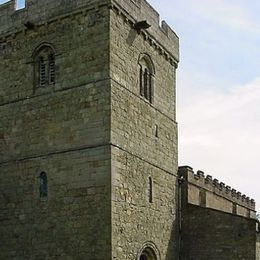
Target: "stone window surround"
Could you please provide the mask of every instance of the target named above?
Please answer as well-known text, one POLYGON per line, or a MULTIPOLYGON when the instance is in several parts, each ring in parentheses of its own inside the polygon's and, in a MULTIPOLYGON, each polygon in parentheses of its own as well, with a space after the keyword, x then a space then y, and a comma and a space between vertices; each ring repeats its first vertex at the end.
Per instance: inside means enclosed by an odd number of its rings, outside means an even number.
POLYGON ((51 44, 47 43, 41 43, 35 50, 32 55, 34 68, 34 84, 36 88, 42 88, 56 84, 55 83, 55 53, 56 53, 53 46, 51 44))
POLYGON ((139 67, 139 80, 140 96, 141 96, 150 103, 153 103, 154 93, 154 82, 155 70, 154 65, 150 56, 151 55, 149 55, 145 53, 141 53, 139 57, 138 63, 139 67))

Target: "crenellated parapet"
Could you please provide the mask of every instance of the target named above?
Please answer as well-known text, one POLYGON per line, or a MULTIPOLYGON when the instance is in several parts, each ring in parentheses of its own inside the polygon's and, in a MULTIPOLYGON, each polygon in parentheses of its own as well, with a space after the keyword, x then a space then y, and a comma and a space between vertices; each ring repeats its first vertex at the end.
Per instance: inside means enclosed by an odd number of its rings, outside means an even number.
POLYGON ((164 21, 160 22, 160 16, 156 10, 145 0, 111 0, 112 6, 116 11, 126 19, 134 26, 134 23, 140 21, 147 21, 151 27, 141 32, 146 40, 147 40, 169 61, 177 66, 179 59, 179 38, 169 25, 164 21))
POLYGON ((255 201, 239 191, 214 178, 210 175, 206 175, 201 171, 194 172, 192 168, 188 166, 179 167, 179 176, 183 181, 186 188, 187 202, 195 205, 202 206, 201 198, 204 197, 204 204, 203 206, 223 211, 230 213, 252 218, 255 218, 255 201))
POLYGON ((58 19, 67 14, 72 14, 75 12, 84 12, 86 8, 97 8, 101 5, 108 5, 110 2, 110 0, 43 0, 25 0, 25 8, 16 11, 16 0, 11 0, 8 2, 0 5, 0 35, 17 32, 17 31, 26 29, 24 25, 28 22, 32 24, 39 25, 45 23, 47 23, 53 19, 58 19))
POLYGON ((79 13, 85 13, 91 9, 97 9, 101 6, 106 6, 110 8, 120 15, 134 27, 135 23, 142 21, 146 21, 151 27, 140 32, 147 41, 162 55, 173 65, 176 67, 179 61, 179 38, 171 28, 165 21, 160 22, 160 16, 150 4, 145 0, 63 0, 25 0, 25 8, 16 11, 16 0, 11 0, 6 3, 0 5, 0 42, 5 40, 3 39, 10 36, 13 36, 17 33, 26 31, 26 30, 64 19, 67 16, 75 16, 79 13))

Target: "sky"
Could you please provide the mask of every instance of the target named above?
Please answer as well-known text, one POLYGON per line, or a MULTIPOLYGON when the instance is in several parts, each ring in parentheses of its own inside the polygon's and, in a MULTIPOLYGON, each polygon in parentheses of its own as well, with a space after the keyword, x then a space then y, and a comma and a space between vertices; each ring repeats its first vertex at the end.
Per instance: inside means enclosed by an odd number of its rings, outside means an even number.
MULTIPOLYGON (((17 9, 23 8, 25 4, 25 0, 17 0, 17 9)), ((7 2, 9 1, 6 0, 0 0, 0 4, 7 2)))
POLYGON ((190 165, 195 171, 201 170, 219 180, 258 201, 257 210, 260 211, 260 170, 257 166, 260 162, 260 21, 259 13, 260 9, 260 1, 250 0, 148 0, 174 30, 180 38, 180 60, 177 83, 177 116, 179 132, 179 165, 190 165))
MULTIPOLYGON (((180 37, 180 62, 178 70, 177 89, 177 117, 179 129, 179 165, 190 165, 195 171, 201 170, 251 197, 258 201, 257 208, 260 212, 260 192, 258 163, 260 163, 260 50, 260 1, 253 0, 148 0, 180 37)), ((18 1, 18 8, 23 7, 25 1, 18 1)), ((0 4, 7 1, 0 0, 0 4)))

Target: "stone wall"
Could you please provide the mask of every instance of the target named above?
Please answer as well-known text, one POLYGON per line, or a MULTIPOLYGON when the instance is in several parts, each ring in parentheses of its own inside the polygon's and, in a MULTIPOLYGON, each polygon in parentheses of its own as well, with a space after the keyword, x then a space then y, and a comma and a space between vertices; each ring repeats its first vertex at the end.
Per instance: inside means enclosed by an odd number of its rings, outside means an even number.
POLYGON ((212 209, 201 207, 189 204, 183 212, 182 232, 181 233, 182 243, 180 260, 199 260, 204 259, 221 260, 225 259, 244 260, 255 260, 255 220, 234 215, 212 209))
POLYGON ((175 205, 176 179, 174 175, 168 174, 163 170, 147 161, 119 148, 112 148, 112 181, 113 185, 112 204, 112 239, 113 259, 123 260, 138 259, 137 256, 143 246, 148 242, 154 244, 160 253, 161 258, 166 260, 175 259, 177 251, 176 244, 176 209, 175 205), (153 181, 153 202, 149 203, 149 176, 153 181))
MULTIPOLYGON (((47 0, 43 1, 35 0, 25 0, 25 8, 20 10, 16 10, 16 0, 11 0, 6 3, 0 5, 0 32, 5 35, 11 32, 18 31, 24 31, 25 29, 24 24, 29 21, 35 24, 36 26, 44 24, 48 21, 50 23, 57 19, 61 20, 65 17, 69 15, 81 14, 85 12, 85 8, 95 10, 99 6, 107 5, 111 1, 107 0, 57 0, 47 0)), ((3 35, 0 36, 3 37, 3 35)))
MULTIPOLYGON (((59 9, 65 1, 27 1, 27 8, 12 14, 13 23, 0 23, 0 152, 0 202, 1 242, 0 259, 111 259, 111 180, 110 117, 109 43, 109 11, 107 7, 86 6, 75 13, 68 13, 64 16, 64 12, 59 9), (49 43, 55 49, 56 70, 55 85, 42 88, 36 86, 34 80, 34 67, 33 52, 43 43, 49 43), (45 7, 34 14, 37 21, 35 28, 27 29, 15 19, 22 17, 31 18, 33 7, 36 3, 45 7), (48 175, 48 198, 41 199, 39 191, 40 183, 39 174, 44 171, 48 175), (47 8, 52 8, 53 12, 47 13, 47 8)), ((0 14, 3 20, 3 9, 11 3, 0 7, 0 14)))
POLYGON ((179 168, 179 201, 181 202, 179 206, 180 210, 179 215, 180 219, 181 249, 180 259, 186 260, 195 259, 193 260, 208 259, 235 259, 254 260, 256 256, 256 229, 255 206, 255 202, 246 196, 232 189, 228 186, 209 176, 205 177, 203 172, 199 171, 195 174, 192 168, 185 166, 179 168))
POLYGON ((129 21, 141 21, 146 20, 152 26, 145 31, 146 36, 153 36, 149 39, 152 45, 158 43, 161 45, 158 49, 164 55, 168 58, 172 59, 177 63, 179 60, 179 38, 169 25, 164 21, 160 24, 160 17, 157 11, 145 0, 131 0, 127 1, 123 0, 111 0, 115 8, 118 8, 122 14, 127 16, 129 21), (167 51, 165 54, 165 50, 167 51))
MULTIPOLYGON (((149 11, 145 14, 142 8, 138 11, 127 14, 127 10, 136 9, 136 4, 131 1, 114 1, 125 6, 125 11, 118 5, 113 6, 111 12, 111 25, 110 32, 111 36, 110 57, 111 89, 111 131, 112 153, 112 237, 113 259, 124 260, 137 259, 138 254, 146 243, 152 243, 157 249, 160 255, 160 259, 168 260, 177 258, 176 202, 177 148, 177 127, 175 119, 175 79, 176 63, 167 58, 163 52, 164 45, 159 47, 160 36, 154 30, 159 27, 159 22, 154 21, 150 22, 150 17, 154 15, 155 11, 149 11), (147 53, 151 58, 155 68, 154 85, 154 100, 152 104, 140 96, 139 79, 139 70, 138 61, 141 53, 147 53), (152 24, 149 35, 145 32, 138 33, 133 27, 135 21, 131 15, 135 16, 139 12, 139 19, 146 20, 152 24), (149 202, 149 177, 153 182, 153 202, 149 202)), ((172 43, 173 48, 179 49, 177 44, 172 43)), ((178 52, 167 55, 174 57, 178 52)), ((167 37, 167 44, 172 40, 167 37)))
POLYGON ((260 260, 260 236, 259 231, 256 235, 256 260, 260 260))
POLYGON ((0 259, 101 259, 110 259, 111 248, 110 243, 111 229, 110 184, 110 147, 101 147, 90 149, 61 153, 2 164, 0 166, 1 177, 0 188, 0 222, 1 244, 0 259), (39 175, 43 171, 47 172, 48 179, 48 199, 39 198, 39 175))
POLYGON ((180 245, 182 249, 180 259, 240 259, 253 260, 259 248, 259 237, 255 238, 255 202, 239 192, 200 172, 195 174, 190 167, 180 168, 179 175, 185 179, 181 189, 181 212, 177 210, 178 192, 178 165, 176 107, 176 70, 179 59, 179 39, 166 23, 159 24, 159 14, 144 0, 51 0, 26 0, 26 8, 15 11, 15 0, 0 5, 0 106, 0 224, 1 244, 0 259, 63 259, 128 260, 137 259, 144 246, 152 247, 161 260, 177 259, 180 245), (55 52, 56 72, 54 85, 40 89, 35 82, 35 50, 46 42, 55 52), (153 103, 140 96, 138 60, 143 53, 151 58, 155 70, 153 103), (48 197, 40 197, 41 182, 39 177, 43 171, 48 175, 48 197), (146 20, 152 26, 146 30, 136 31, 135 22, 146 20), (182 231, 181 243, 179 246, 178 231, 182 231), (178 217, 183 220, 177 224, 178 217))
POLYGON ((74 0, 27 0, 25 9, 15 10, 15 0, 10 1, 0 6, 0 162, 1 180, 0 185, 1 259, 91 259, 95 260, 124 259, 136 259, 142 247, 149 244, 163 260, 171 260, 177 256, 176 202, 177 184, 177 140, 175 76, 179 55, 178 37, 165 22, 159 25, 159 14, 144 0, 128 1, 74 0), (55 53, 55 85, 39 87, 35 79, 36 64, 35 57, 36 50, 43 44, 51 46, 55 53), (140 96, 138 77, 138 60, 143 53, 151 57, 155 69, 154 82, 154 96, 152 104, 140 96), (41 181, 40 175, 44 171, 48 178, 48 197, 40 198, 41 181), (135 22, 146 19, 153 27, 139 32, 134 28, 135 22))
POLYGON ((193 169, 187 166, 183 167, 179 167, 179 174, 181 178, 184 178, 184 183, 183 187, 184 191, 184 196, 187 203, 213 209, 219 210, 224 212, 242 216, 255 219, 256 217, 255 205, 255 201, 244 195, 240 192, 221 182, 215 179, 208 175, 206 177, 202 171, 194 173, 193 169))
POLYGON ((52 19, 49 23, 38 24, 34 29, 26 30, 24 26, 22 31, 16 28, 8 34, 6 34, 0 30, 0 50, 2 59, 0 61, 1 70, 0 71, 1 86, 0 91, 0 105, 11 103, 18 101, 24 101, 29 98, 44 94, 52 94, 66 89, 70 89, 83 86, 82 85, 106 79, 109 77, 108 65, 109 57, 109 21, 107 8, 94 9, 85 7, 84 9, 85 13, 69 14, 61 18, 57 17, 52 19), (57 65, 56 78, 55 87, 45 90, 35 89, 33 73, 33 55, 35 50, 43 43, 47 43, 51 44, 55 51, 55 57, 57 65), (77 59, 76 66, 74 60, 77 59))

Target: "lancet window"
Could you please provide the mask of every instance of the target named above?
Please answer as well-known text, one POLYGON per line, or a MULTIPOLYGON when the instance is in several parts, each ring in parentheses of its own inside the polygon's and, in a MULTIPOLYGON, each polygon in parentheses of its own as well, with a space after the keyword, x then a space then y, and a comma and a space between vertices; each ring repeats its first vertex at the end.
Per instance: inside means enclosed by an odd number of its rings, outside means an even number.
POLYGON ((153 103, 154 89, 154 75, 155 73, 153 64, 151 58, 146 54, 142 54, 139 60, 139 77, 140 95, 143 97, 151 103, 153 103))

